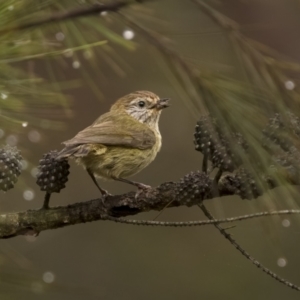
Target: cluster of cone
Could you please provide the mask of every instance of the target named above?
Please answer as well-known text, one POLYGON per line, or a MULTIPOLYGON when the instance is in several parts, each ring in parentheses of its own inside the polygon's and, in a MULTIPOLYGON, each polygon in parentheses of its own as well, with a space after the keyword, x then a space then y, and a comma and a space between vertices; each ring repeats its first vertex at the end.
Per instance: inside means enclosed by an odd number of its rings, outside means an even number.
MULTIPOLYGON (((214 119, 209 116, 203 116, 198 122, 195 129, 194 138, 195 149, 203 154, 211 163, 212 169, 217 168, 229 172, 233 172, 235 175, 230 177, 231 185, 235 187, 235 193, 239 195, 243 199, 249 199, 256 198, 262 194, 262 182, 267 180, 269 185, 276 186, 278 178, 274 178, 269 174, 264 174, 259 178, 248 167, 250 162, 257 165, 258 170, 261 166, 259 160, 253 159, 251 149, 241 134, 237 132, 230 132, 227 127, 217 123, 214 119), (248 164, 245 164, 245 157, 248 164)), ((300 154, 295 145, 295 137, 299 142, 300 132, 300 118, 289 112, 283 115, 277 114, 272 118, 270 118, 268 124, 262 132, 261 146, 269 153, 270 160, 269 164, 270 168, 275 167, 278 172, 280 168, 286 179, 289 178, 292 183, 300 183, 300 154)))
POLYGON ((12 147, 8 145, 1 149, 0 150, 0 190, 5 191, 12 189, 17 181, 22 169, 22 157, 20 153, 16 147, 12 147))
POLYGON ((68 180, 69 170, 70 166, 67 159, 56 159, 58 152, 55 150, 47 153, 43 155, 43 158, 39 162, 38 170, 37 179, 36 183, 39 185, 41 190, 46 192, 50 194, 56 192, 54 193, 59 193, 64 187, 65 189, 65 184, 68 180))
MULTIPOLYGON (((69 164, 67 159, 56 159, 58 152, 56 151, 51 151, 48 153, 44 154, 42 159, 40 160, 38 168, 37 180, 37 184, 39 185, 41 190, 46 192, 50 194, 55 192, 58 193, 65 187, 65 183, 68 181, 69 169, 69 164)), ((6 145, 0 151, 0 190, 5 191, 12 189, 17 181, 20 174, 22 170, 22 163, 23 159, 20 152, 17 148, 6 145)))
MULTIPOLYGON (((240 133, 227 130, 228 126, 219 123, 209 116, 203 116, 197 123, 194 135, 194 139, 195 149, 203 154, 204 158, 210 161, 212 169, 217 168, 220 170, 233 173, 235 175, 230 177, 231 184, 235 189, 235 193, 239 195, 242 199, 250 199, 255 198, 262 194, 261 184, 257 181, 257 177, 244 164, 243 156, 249 154, 250 148, 246 141, 240 133)), ((296 147, 295 141, 292 137, 300 139, 300 119, 291 113, 287 113, 282 116, 278 114, 271 118, 262 133, 262 146, 271 153, 271 163, 282 168, 289 177, 291 182, 296 183, 300 183, 300 154, 296 147)), ((69 170, 69 164, 67 159, 57 159, 57 150, 44 154, 38 165, 37 183, 42 191, 45 191, 48 195, 54 193, 59 193, 64 187, 68 180, 69 170)), ((13 188, 22 170, 22 156, 16 147, 6 146, 0 150, 0 190, 5 191, 13 188)), ((179 198, 192 200, 196 197, 205 199, 211 191, 212 181, 207 174, 200 172, 194 172, 183 177, 179 182, 177 193, 179 198)), ((270 176, 268 177, 269 183, 273 180, 273 185, 276 186, 276 182, 270 176)))

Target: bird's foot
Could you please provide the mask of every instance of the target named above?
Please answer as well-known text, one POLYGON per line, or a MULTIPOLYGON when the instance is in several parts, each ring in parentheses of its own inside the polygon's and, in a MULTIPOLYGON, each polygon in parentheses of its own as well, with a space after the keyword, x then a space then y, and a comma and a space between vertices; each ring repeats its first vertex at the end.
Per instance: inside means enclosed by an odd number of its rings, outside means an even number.
POLYGON ((148 185, 140 183, 136 183, 136 185, 138 189, 135 195, 135 199, 139 198, 140 195, 144 193, 147 197, 149 195, 152 190, 152 187, 148 185))
POLYGON ((105 202, 107 198, 108 197, 113 195, 107 192, 109 191, 102 189, 101 190, 101 195, 102 193, 101 200, 103 205, 105 205, 105 202))
POLYGON ((152 187, 139 182, 133 181, 123 178, 112 177, 113 179, 118 181, 125 182, 125 183, 133 185, 138 188, 138 190, 135 195, 136 200, 140 195, 144 193, 147 197, 149 195, 152 190, 152 187))

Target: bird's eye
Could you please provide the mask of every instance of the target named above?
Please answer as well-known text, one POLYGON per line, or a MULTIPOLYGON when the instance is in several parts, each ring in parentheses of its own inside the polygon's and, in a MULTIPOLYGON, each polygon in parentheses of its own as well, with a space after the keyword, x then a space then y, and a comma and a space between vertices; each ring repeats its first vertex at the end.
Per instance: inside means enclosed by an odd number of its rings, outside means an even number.
POLYGON ((143 108, 144 107, 146 103, 143 101, 139 101, 138 104, 139 107, 143 108))

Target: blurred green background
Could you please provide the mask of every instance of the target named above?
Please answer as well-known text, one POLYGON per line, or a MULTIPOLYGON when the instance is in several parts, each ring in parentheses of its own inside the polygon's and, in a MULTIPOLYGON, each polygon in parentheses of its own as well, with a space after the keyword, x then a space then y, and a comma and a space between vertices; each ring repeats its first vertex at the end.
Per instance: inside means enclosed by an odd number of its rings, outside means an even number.
MULTIPOLYGON (((193 107, 189 86, 183 87, 174 71, 168 67, 169 62, 156 50, 157 46, 123 21, 121 16, 108 12, 103 14, 1 35, 0 65, 0 88, 1 98, 0 130, 1 142, 19 146, 27 163, 16 188, 0 196, 1 213, 41 208, 44 195, 36 186, 34 177, 39 160, 46 151, 63 148, 60 143, 72 137, 80 130, 91 124, 99 115, 107 111, 116 99, 135 90, 149 90, 161 96, 172 98, 172 106, 163 112, 160 124, 163 141, 162 149, 154 162, 133 179, 154 186, 166 181, 176 181, 188 172, 201 168, 201 154, 194 150, 193 139, 194 127, 201 112, 193 107), (89 44, 106 40, 106 44, 93 47, 89 44), (82 50, 65 50, 88 44, 82 50)), ((236 251, 214 227, 184 228, 151 228, 117 224, 99 221, 40 233, 38 237, 20 237, 0 241, 0 300, 13 299, 131 299, 179 299, 299 299, 299 294, 264 274, 236 251)), ((133 18, 146 28, 161 35, 171 49, 177 51, 192 68, 230 79, 244 81, 241 60, 225 29, 214 22, 207 13, 188 0, 160 0, 125 8, 122 13, 133 18)), ((267 45, 296 65, 300 59, 300 2, 295 0, 227 1, 201 1, 214 6, 217 11, 239 23, 241 31, 245 36, 267 45)), ((250 220, 240 223, 229 231, 244 248, 264 265, 293 283, 300 285, 299 266, 299 216, 288 216, 250 220), (281 258, 287 264, 280 268, 281 258)), ((207 205, 217 217, 234 216, 274 208, 297 208, 297 190, 294 197, 279 188, 253 201, 245 201, 236 196, 207 201, 207 205)), ((5 0, 0 4, 1 24, 3 28, 55 12, 89 4, 94 1, 27 1, 5 0)), ((51 205, 65 205, 99 197, 99 193, 84 170, 72 162, 67 188, 51 197, 51 205)), ((165 209, 158 219, 173 221, 206 219, 198 207, 165 209)), ((122 183, 104 182, 102 186, 115 194, 126 192, 133 188, 122 183)), ((285 73, 297 87, 297 67, 285 73)), ((149 212, 134 217, 152 220, 159 212, 149 212)), ((249 118, 255 120, 253 113, 249 118)))

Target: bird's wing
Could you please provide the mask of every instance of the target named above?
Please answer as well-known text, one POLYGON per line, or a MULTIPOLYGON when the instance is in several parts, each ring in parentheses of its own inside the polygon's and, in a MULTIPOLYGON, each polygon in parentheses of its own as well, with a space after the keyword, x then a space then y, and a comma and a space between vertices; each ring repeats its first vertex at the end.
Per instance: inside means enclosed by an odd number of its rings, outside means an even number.
POLYGON ((104 120, 99 123, 95 123, 81 131, 73 138, 63 143, 67 148, 71 146, 87 144, 102 144, 108 146, 119 146, 142 149, 146 149, 150 148, 154 145, 156 140, 154 132, 144 124, 137 121, 128 120, 128 119, 124 121, 122 118, 112 118, 114 119, 109 121, 104 120))

